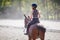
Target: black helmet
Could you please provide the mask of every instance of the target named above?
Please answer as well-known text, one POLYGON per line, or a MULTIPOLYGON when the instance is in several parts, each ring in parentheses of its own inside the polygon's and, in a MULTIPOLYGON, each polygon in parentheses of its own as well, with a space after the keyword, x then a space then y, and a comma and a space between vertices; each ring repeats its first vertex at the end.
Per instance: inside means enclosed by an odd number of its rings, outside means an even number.
POLYGON ((31 6, 36 8, 37 6, 37 4, 31 4, 33 5, 31 6))

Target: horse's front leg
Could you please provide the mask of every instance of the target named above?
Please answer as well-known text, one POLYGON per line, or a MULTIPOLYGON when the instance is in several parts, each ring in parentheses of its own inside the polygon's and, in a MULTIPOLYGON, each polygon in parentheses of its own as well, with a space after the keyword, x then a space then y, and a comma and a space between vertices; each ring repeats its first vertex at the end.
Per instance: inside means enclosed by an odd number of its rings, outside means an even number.
POLYGON ((29 40, 33 40, 32 39, 29 35, 29 40))

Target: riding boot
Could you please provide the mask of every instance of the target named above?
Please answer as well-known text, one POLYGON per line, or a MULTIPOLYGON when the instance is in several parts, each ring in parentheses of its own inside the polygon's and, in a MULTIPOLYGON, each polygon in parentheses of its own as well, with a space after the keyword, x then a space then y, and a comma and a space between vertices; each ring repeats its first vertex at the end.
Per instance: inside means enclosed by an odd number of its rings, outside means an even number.
POLYGON ((25 34, 26 35, 28 35, 30 26, 32 25, 32 21, 28 24, 27 29, 27 30, 25 34))
POLYGON ((25 34, 26 35, 28 35, 29 28, 28 26, 25 34))

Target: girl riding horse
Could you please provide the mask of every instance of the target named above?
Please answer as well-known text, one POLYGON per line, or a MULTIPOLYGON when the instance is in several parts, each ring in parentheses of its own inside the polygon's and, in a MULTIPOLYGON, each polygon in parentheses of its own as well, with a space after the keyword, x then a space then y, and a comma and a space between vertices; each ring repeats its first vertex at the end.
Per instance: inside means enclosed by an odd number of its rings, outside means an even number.
POLYGON ((27 31, 26 35, 27 35, 29 30, 30 26, 36 23, 40 23, 39 22, 40 15, 37 9, 35 8, 37 8, 37 4, 32 4, 32 13, 31 17, 32 21, 28 24, 27 31))

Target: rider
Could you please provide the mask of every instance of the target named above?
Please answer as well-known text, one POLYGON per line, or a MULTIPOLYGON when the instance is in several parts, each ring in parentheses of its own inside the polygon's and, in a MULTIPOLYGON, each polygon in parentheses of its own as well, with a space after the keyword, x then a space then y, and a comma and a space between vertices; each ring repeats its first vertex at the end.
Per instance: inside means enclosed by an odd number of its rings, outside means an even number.
POLYGON ((26 36, 28 33, 28 29, 29 31, 30 26, 36 23, 40 23, 39 22, 40 15, 37 9, 35 8, 37 8, 37 4, 32 4, 32 16, 31 14, 32 21, 28 24, 26 36))

